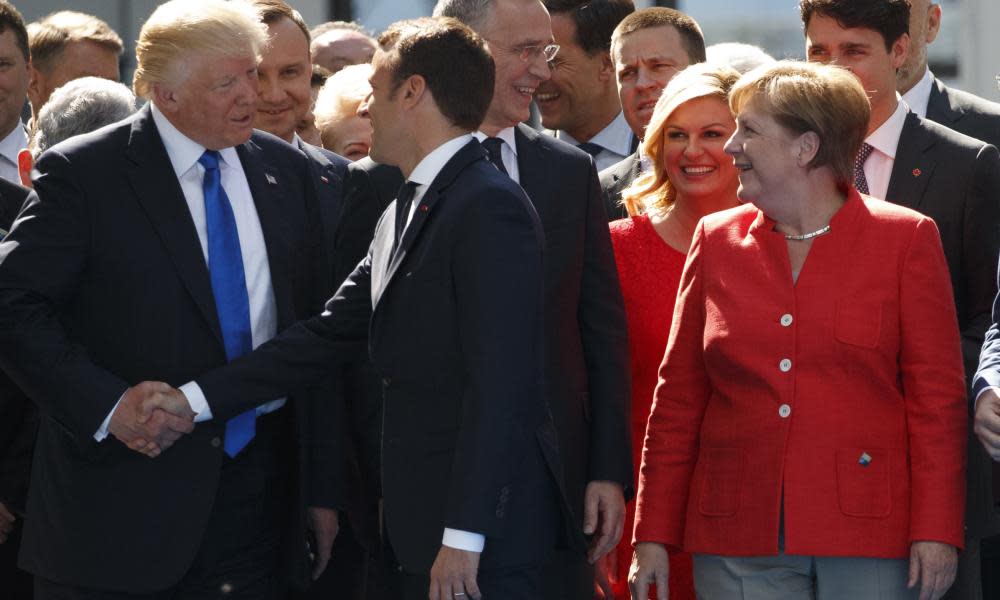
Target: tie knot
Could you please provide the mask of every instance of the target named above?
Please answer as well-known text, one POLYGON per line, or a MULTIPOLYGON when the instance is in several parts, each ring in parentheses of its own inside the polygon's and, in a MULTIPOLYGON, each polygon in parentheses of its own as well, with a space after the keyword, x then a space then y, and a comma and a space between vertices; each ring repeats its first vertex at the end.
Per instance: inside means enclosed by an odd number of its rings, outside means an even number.
POLYGON ((499 159, 501 155, 501 149, 503 140, 497 137, 488 137, 482 141, 482 144, 489 154, 498 158, 499 159))
POLYGON ((213 170, 218 169, 219 163, 219 155, 218 151, 212 150, 206 150, 197 161, 207 170, 213 170))
POLYGON ((595 157, 603 151, 603 147, 597 144, 589 142, 577 144, 577 148, 578 148, 593 157, 595 157))

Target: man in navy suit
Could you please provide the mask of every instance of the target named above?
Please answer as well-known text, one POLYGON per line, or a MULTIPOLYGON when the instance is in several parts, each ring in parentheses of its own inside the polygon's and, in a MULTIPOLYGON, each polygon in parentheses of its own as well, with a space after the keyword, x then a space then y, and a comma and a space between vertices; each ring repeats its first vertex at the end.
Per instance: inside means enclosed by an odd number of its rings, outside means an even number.
POLYGON ((138 383, 152 378, 178 384, 249 351, 309 311, 317 294, 311 287, 322 259, 315 194, 306 157, 283 141, 252 129, 258 94, 257 61, 267 34, 252 10, 220 0, 179 0, 161 5, 143 26, 137 47, 136 92, 151 102, 133 118, 53 146, 38 159, 35 186, 17 223, 0 248, 0 365, 40 408, 40 421, 19 564, 36 576, 36 598, 198 597, 223 592, 240 598, 283 598, 287 580, 305 584, 309 574, 291 400, 274 396, 237 415, 211 414, 209 406, 195 406, 184 418, 160 414, 142 422, 137 419, 138 400, 154 386, 138 383), (136 454, 133 449, 155 455, 172 444, 156 461, 136 454))

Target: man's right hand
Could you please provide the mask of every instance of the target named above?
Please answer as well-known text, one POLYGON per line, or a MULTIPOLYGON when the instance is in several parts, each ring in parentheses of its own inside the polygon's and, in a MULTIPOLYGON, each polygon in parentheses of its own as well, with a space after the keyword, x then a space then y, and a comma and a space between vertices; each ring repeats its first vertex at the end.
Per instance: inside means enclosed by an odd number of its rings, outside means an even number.
POLYGON ((974 431, 985 449, 994 461, 1000 461, 1000 397, 994 389, 987 389, 979 397, 976 403, 974 422, 974 431))
POLYGON ((155 457, 168 448, 183 435, 193 431, 195 414, 191 409, 183 395, 167 384, 160 382, 143 382, 128 389, 117 406, 108 427, 108 431, 131 449, 151 457, 155 457), (154 401, 161 410, 154 410, 148 406, 154 401), (180 396, 181 402, 176 401, 176 395, 180 396))
POLYGON ((16 519, 16 518, 1 501, 0 504, 0 545, 6 542, 16 519))

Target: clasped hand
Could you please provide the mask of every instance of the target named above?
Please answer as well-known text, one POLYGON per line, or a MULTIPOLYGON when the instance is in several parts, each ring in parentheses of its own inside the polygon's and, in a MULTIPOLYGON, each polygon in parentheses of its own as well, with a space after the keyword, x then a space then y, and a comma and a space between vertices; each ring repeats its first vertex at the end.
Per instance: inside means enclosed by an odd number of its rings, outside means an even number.
POLYGON ((155 457, 168 448, 184 435, 193 431, 195 415, 183 393, 165 383, 146 381, 128 389, 117 406, 108 427, 109 432, 131 449, 150 457, 155 457))

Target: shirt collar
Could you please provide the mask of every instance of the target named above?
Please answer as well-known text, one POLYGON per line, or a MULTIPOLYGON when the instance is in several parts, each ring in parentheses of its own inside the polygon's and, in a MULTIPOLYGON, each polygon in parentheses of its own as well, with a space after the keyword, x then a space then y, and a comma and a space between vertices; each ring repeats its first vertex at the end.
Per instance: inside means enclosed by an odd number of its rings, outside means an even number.
MULTIPOLYGON (((517 156, 515 129, 513 126, 504 129, 497 133, 496 137, 504 141, 515 156, 517 156)), ((485 133, 478 131, 473 134, 476 139, 481 142, 488 137, 485 133)))
POLYGON ((899 98, 897 93, 898 105, 893 114, 877 129, 864 140, 875 149, 893 159, 895 159, 898 144, 909 108, 906 102, 899 98))
POLYGON ((444 167, 453 157, 460 150, 474 138, 471 134, 464 134, 443 143, 422 159, 412 171, 408 180, 421 186, 428 185, 433 181, 444 167))
MULTIPOLYGON (((633 134, 624 116, 623 112, 619 112, 617 116, 603 129, 587 142, 597 145, 614 153, 624 156, 631 154, 631 147, 633 134)), ((555 137, 567 143, 577 146, 581 143, 563 130, 557 130, 555 137)))
MULTIPOLYGON (((155 103, 150 103, 152 116, 176 175, 179 179, 190 170, 204 153, 206 148, 188 137, 177 129, 161 111, 156 107, 155 103)), ((218 151, 223 162, 229 165, 237 164, 238 158, 235 148, 229 147, 218 151)))
POLYGON ((922 118, 926 117, 930 96, 933 88, 934 78, 928 67, 925 70, 923 76, 913 87, 902 96, 903 99, 910 108, 910 110, 922 118))
POLYGON ((17 159, 19 152, 27 147, 28 143, 27 136, 23 122, 19 120, 15 126, 0 142, 0 155, 1 155, 15 165, 17 165, 17 159))

